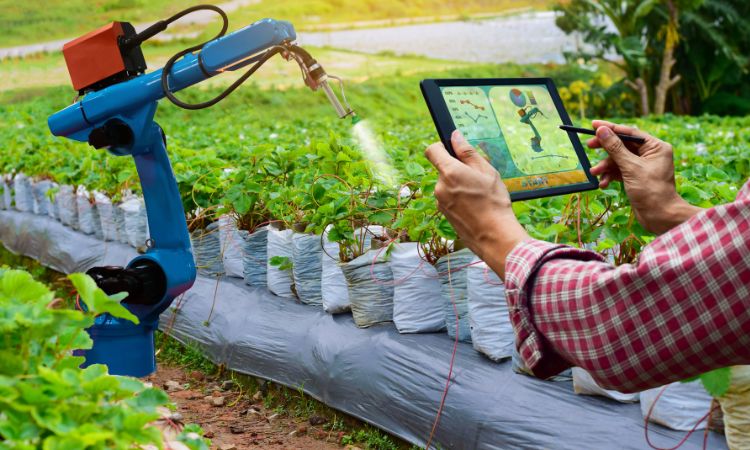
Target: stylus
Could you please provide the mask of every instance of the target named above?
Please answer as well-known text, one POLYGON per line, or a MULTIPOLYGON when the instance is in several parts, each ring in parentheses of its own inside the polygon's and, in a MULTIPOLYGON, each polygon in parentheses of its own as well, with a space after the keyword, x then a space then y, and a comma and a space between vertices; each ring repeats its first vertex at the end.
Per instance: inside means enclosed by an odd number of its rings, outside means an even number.
MULTIPOLYGON (((596 135, 596 131, 593 129, 581 128, 568 125, 560 125, 559 128, 565 131, 578 133, 583 134, 592 135, 596 135)), ((618 132, 617 136, 623 141, 627 142, 631 142, 639 144, 644 144, 646 139, 642 138, 628 135, 619 134, 618 132)))

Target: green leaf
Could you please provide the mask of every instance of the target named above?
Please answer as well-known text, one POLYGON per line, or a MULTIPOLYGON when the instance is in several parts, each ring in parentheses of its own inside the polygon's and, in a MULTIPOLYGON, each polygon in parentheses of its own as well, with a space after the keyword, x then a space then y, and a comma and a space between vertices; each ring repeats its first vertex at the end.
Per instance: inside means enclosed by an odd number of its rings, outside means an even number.
POLYGON ((290 270, 293 266, 291 258, 282 256, 274 256, 269 259, 269 264, 276 267, 280 270, 290 270))
POLYGON ((458 237, 455 231, 452 226, 446 218, 442 218, 438 224, 437 229, 439 235, 443 238, 449 240, 454 240, 458 237))
POLYGON ((426 173, 423 167, 417 163, 413 161, 408 161, 405 166, 406 172, 408 176, 412 179, 416 179, 421 177, 426 173))
POLYGON ((702 374, 699 377, 704 387, 709 394, 714 397, 721 397, 729 389, 731 380, 731 367, 726 367, 724 368, 716 369, 712 371, 702 374))
POLYGON ((139 319, 123 306, 120 302, 127 297, 127 293, 123 292, 109 296, 97 286, 95 282, 90 276, 80 273, 75 273, 68 276, 71 281, 90 311, 95 314, 108 313, 115 317, 129 320, 138 325, 139 319))

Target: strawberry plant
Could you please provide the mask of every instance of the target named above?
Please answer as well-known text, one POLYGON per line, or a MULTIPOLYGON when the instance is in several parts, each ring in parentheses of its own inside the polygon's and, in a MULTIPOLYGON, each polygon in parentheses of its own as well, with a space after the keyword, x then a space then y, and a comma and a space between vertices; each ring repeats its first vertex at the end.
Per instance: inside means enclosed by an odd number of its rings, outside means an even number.
MULTIPOLYGON (((163 444, 162 433, 149 423, 161 418, 157 408, 168 406, 168 397, 162 390, 147 387, 137 379, 109 375, 105 366, 96 364, 80 370, 84 358, 72 355, 73 350, 92 348, 92 342, 85 329, 93 324, 96 315, 106 313, 125 319, 137 321, 135 317, 119 303, 125 294, 106 296, 87 275, 75 274, 68 276, 87 306, 87 311, 64 309, 62 299, 56 299, 50 289, 34 280, 29 273, 18 270, 1 270, 0 275, 0 327, 3 331, 4 344, 0 352, 3 363, 0 371, 0 448, 91 449, 103 448, 132 449, 134 445, 152 444, 161 448, 163 444)), ((193 426, 177 438, 192 449, 208 449, 208 443, 190 430, 195 431, 193 426)))

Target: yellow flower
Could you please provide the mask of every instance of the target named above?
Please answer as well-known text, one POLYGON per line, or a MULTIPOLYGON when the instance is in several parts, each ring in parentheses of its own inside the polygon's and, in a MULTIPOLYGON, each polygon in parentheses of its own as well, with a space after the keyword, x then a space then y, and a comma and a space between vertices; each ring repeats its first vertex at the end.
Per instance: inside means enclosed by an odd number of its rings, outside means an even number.
POLYGON ((596 77, 595 82, 598 85, 602 87, 606 88, 610 87, 613 83, 611 78, 609 75, 605 74, 601 74, 596 77))
POLYGON ((586 82, 579 80, 577 80, 570 84, 569 88, 572 94, 576 96, 581 96, 584 92, 589 90, 589 86, 586 82))

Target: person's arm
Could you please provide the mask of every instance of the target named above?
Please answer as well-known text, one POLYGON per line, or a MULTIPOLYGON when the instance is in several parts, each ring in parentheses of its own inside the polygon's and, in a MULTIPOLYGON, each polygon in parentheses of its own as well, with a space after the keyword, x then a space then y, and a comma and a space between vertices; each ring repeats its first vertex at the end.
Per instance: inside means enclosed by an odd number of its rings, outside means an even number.
POLYGON ((520 224, 513 213, 509 194, 497 171, 469 143, 457 129, 452 136, 452 146, 459 159, 453 158, 440 142, 426 148, 425 155, 439 171, 439 179, 434 192, 438 208, 450 222, 465 245, 484 261, 502 278, 504 277, 506 257, 517 244, 527 238, 528 234, 520 224))
POLYGON ((633 392, 692 377, 716 368, 750 363, 750 201, 745 197, 733 203, 706 210, 664 234, 645 247, 636 264, 613 267, 593 252, 528 239, 516 246, 507 258, 505 286, 520 355, 528 369, 536 376, 547 378, 570 366, 578 366, 587 370, 603 387, 626 392, 633 392))
POLYGON ((671 145, 637 129, 601 120, 593 120, 592 125, 597 131, 597 136, 587 141, 590 148, 604 148, 608 154, 606 158, 591 168, 591 173, 600 177, 600 187, 605 188, 613 181, 622 182, 636 217, 645 229, 656 234, 661 234, 678 225, 700 212, 702 208, 691 205, 679 196, 676 190, 673 150, 671 145), (617 137, 616 133, 641 137, 646 141, 642 144, 626 143, 617 137))

